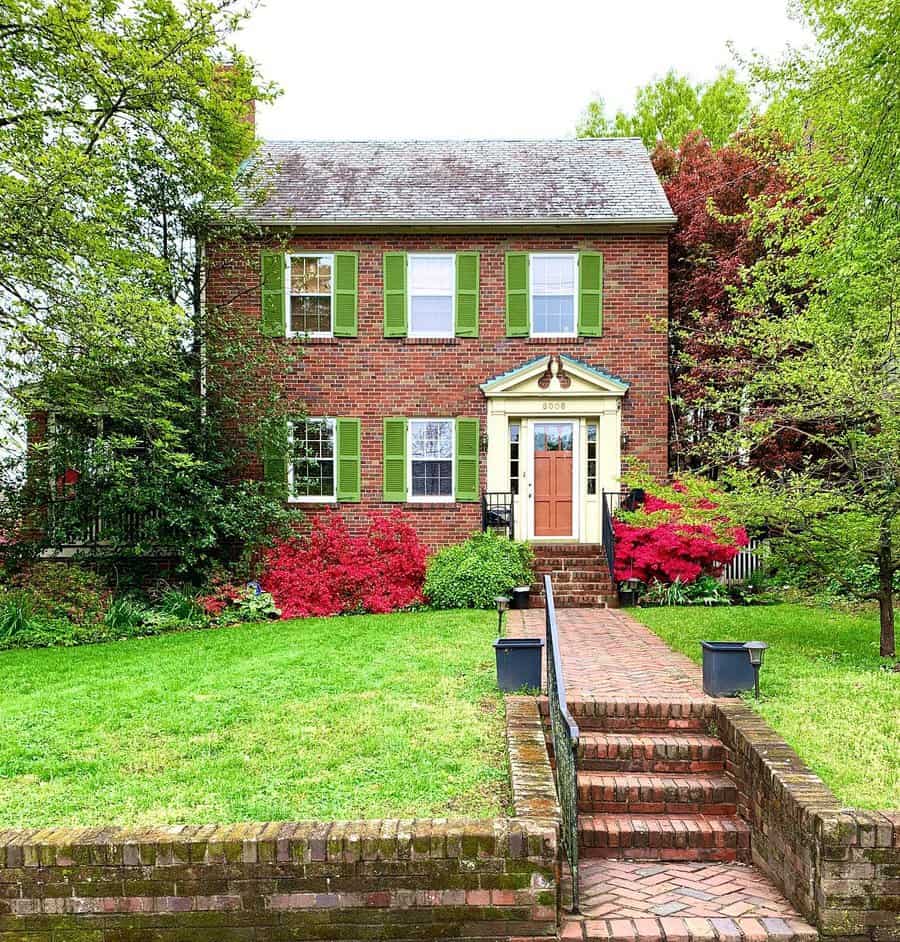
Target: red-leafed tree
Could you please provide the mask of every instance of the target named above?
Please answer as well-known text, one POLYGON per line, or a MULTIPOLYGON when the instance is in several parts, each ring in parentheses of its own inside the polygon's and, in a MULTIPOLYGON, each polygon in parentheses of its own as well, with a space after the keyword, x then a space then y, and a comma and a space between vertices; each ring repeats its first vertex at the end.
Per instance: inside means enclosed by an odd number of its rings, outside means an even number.
MULTIPOLYGON (((688 134, 677 149, 660 142, 652 157, 678 221, 670 239, 669 298, 671 426, 671 465, 676 469, 699 466, 693 454, 710 433, 732 427, 739 419, 728 407, 716 408, 716 391, 730 391, 741 385, 753 365, 749 352, 733 343, 735 320, 751 315, 737 311, 732 294, 765 250, 762 235, 752 230, 750 208, 752 200, 773 200, 787 188, 778 168, 778 156, 785 146, 753 127, 734 136, 725 146, 715 149, 700 131, 688 134)), ((774 463, 792 462, 791 451, 798 443, 779 441, 774 463)))

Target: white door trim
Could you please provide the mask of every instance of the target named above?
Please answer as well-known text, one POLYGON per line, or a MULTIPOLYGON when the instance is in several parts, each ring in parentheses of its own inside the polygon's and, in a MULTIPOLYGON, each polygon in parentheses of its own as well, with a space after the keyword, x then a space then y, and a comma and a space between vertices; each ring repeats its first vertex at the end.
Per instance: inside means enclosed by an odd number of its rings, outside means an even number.
POLYGON ((522 433, 527 432, 527 447, 528 451, 527 462, 528 471, 527 492, 528 523, 527 527, 528 539, 532 541, 550 542, 579 541, 582 497, 581 491, 582 483, 580 474, 581 466, 581 435, 583 420, 579 418, 557 418, 541 417, 522 420, 522 433), (534 489, 535 476, 534 471, 534 436, 537 425, 558 425, 561 424, 570 425, 572 429, 573 443, 572 474, 572 533, 564 536, 539 536, 535 534, 534 489))

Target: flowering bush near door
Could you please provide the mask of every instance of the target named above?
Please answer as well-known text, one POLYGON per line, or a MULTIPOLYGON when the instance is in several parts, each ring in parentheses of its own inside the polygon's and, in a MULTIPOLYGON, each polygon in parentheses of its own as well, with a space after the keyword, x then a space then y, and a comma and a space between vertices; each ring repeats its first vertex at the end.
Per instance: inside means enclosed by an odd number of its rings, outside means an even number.
POLYGON ((385 613, 402 609, 421 602, 427 549, 408 522, 399 511, 388 515, 372 515, 366 532, 357 536, 351 534, 343 516, 330 512, 314 519, 309 535, 277 543, 266 555, 260 585, 272 595, 284 618, 331 615, 345 613, 385 613))
POLYGON ((627 484, 645 489, 645 500, 632 511, 620 511, 614 522, 616 541, 615 577, 617 581, 637 580, 646 584, 692 583, 703 575, 714 575, 727 565, 748 542, 746 530, 729 519, 716 500, 716 493, 707 482, 685 477, 667 486, 650 479, 629 480, 627 484))

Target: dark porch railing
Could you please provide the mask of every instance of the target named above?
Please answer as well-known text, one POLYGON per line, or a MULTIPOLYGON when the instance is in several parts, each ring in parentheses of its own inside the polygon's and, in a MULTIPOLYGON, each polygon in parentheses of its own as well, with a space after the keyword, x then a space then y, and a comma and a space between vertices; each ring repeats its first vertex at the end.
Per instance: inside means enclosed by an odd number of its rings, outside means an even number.
POLYGON ((98 510, 87 516, 77 512, 75 506, 64 500, 53 500, 47 505, 46 534, 52 544, 63 549, 103 549, 111 544, 113 535, 130 542, 137 542, 148 539, 152 531, 152 524, 159 516, 158 511, 125 511, 113 516, 98 510))
POLYGON ((602 491, 602 542, 610 576, 615 584, 615 534, 613 522, 616 513, 619 509, 632 510, 642 504, 644 499, 644 491, 639 489, 633 489, 629 491, 602 491))
POLYGON ((556 771, 556 789, 561 811, 561 843, 571 872, 572 888, 572 911, 577 913, 579 908, 578 830, 576 761, 580 730, 568 709, 560 651, 559 640, 551 577, 545 574, 543 580, 545 593, 547 689, 552 740, 556 771))
POLYGON ((505 531, 510 540, 515 538, 515 495, 510 492, 484 492, 482 496, 482 531, 493 530, 505 531))

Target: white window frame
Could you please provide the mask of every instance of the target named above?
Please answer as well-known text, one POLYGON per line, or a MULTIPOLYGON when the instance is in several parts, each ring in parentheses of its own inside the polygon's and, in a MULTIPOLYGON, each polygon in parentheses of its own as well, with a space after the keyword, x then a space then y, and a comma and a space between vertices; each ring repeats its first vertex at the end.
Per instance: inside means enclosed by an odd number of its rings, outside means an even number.
MULTIPOLYGON (((287 254, 287 265, 285 289, 286 294, 285 301, 285 321, 286 337, 330 338, 334 336, 333 332, 334 324, 334 299, 335 279, 334 254, 326 252, 293 252, 287 254), (330 331, 315 331, 311 332, 295 331, 291 329, 292 320, 291 305, 291 272, 293 260, 301 258, 330 259, 331 269, 330 313, 331 327, 330 331)), ((325 297, 325 294, 307 294, 299 296, 325 297)))
POLYGON ((438 339, 451 338, 455 336, 456 311, 456 253, 418 253, 407 253, 407 315, 408 331, 407 336, 413 338, 429 338, 438 339), (450 261, 451 275, 449 292, 439 292, 429 291, 427 296, 449 296, 451 300, 451 309, 449 330, 445 332, 421 332, 413 330, 412 305, 414 295, 412 287, 411 271, 414 259, 445 259, 450 261))
MULTIPOLYGON (((289 422, 288 503, 337 503, 337 452, 338 448, 336 422, 334 418, 322 417, 309 417, 303 422, 289 422), (332 496, 322 495, 294 495, 294 434, 296 425, 314 422, 324 422, 331 431, 333 442, 333 453, 332 457, 333 469, 334 492, 332 496)), ((319 458, 314 460, 328 460, 319 458)))
POLYGON ((407 501, 413 503, 454 503, 456 490, 456 462, 455 419, 445 417, 423 417, 407 420, 407 501), (417 423, 433 423, 435 422, 447 422, 450 426, 451 454, 449 459, 451 467, 451 493, 446 496, 424 495, 413 496, 413 481, 412 466, 414 460, 430 460, 420 458, 414 459, 413 452, 413 425, 417 423))
POLYGON ((578 309, 579 291, 579 258, 578 253, 559 253, 548 252, 544 253, 529 253, 529 328, 531 337, 548 338, 573 338, 578 336, 578 321, 579 313, 578 309), (534 267, 533 262, 535 258, 552 258, 567 258, 572 260, 574 271, 573 296, 573 330, 569 332, 539 332, 534 329, 534 297, 533 273, 534 267))

